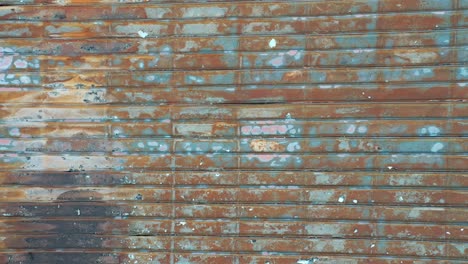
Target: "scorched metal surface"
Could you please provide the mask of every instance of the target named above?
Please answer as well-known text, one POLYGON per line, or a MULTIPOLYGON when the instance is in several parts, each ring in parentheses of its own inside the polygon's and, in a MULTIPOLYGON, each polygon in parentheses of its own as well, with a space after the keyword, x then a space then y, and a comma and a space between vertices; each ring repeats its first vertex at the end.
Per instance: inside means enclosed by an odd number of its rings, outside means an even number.
POLYGON ((0 11, 0 263, 340 263, 466 263, 467 249, 467 103, 468 0, 240 1, 74 0, 1 0, 0 11))

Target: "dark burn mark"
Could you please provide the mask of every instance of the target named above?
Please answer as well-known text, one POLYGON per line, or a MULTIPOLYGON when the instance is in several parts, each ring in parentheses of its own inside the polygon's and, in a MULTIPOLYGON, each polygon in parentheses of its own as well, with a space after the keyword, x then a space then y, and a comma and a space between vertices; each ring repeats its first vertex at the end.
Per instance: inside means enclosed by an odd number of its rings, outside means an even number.
POLYGON ((55 13, 53 17, 55 19, 61 19, 59 20, 65 19, 67 18, 65 13, 55 13))
POLYGON ((95 46, 93 45, 86 44, 86 45, 81 46, 81 50, 87 51, 90 52, 96 52, 97 50, 95 46))
MULTIPOLYGON (((41 252, 34 252, 34 259, 31 259, 29 254, 15 253, 9 253, 5 258, 3 263, 14 264, 12 263, 31 264, 61 264, 65 263, 70 264, 80 264, 87 263, 91 264, 108 263, 121 263, 119 255, 114 253, 89 253, 85 252, 79 253, 68 253, 58 252, 60 253, 49 252, 45 253, 41 252)), ((0 261, 2 261, 2 257, 0 257, 0 261)))

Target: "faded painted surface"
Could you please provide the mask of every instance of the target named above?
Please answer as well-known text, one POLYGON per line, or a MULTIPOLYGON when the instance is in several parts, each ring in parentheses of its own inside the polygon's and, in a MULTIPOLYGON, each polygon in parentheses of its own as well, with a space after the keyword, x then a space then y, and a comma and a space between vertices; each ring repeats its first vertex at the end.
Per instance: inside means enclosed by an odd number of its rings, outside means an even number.
POLYGON ((468 0, 230 1, 86 0, 2 0, 0 4, 0 263, 294 263, 467 263, 468 131, 468 69, 468 0))

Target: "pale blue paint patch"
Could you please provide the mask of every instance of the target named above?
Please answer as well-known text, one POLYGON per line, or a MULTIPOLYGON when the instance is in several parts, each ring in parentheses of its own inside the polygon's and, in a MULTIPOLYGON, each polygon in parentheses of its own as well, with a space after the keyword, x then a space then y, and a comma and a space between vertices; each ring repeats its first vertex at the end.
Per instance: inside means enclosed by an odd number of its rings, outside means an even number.
POLYGON ((375 70, 359 70, 358 73, 358 81, 361 82, 375 82, 377 77, 377 73, 379 73, 375 70))
POLYGON ((375 157, 373 156, 368 156, 367 158, 366 156, 365 163, 365 169, 372 169, 377 167, 375 163, 375 157))
POLYGON ((20 130, 17 128, 11 128, 9 131, 9 135, 12 136, 16 137, 21 136, 20 130))
POLYGON ((303 161, 301 157, 292 155, 276 154, 258 154, 256 155, 250 154, 241 156, 241 166, 244 167, 250 166, 251 162, 255 162, 255 167, 260 169, 265 168, 287 169, 285 168, 293 169, 298 169, 302 168, 303 161))
POLYGON ((393 69, 388 71, 384 71, 384 77, 386 82, 389 81, 423 81, 434 77, 434 73, 432 68, 417 68, 415 69, 393 69))
POLYGON ((384 147, 383 148, 387 149, 391 149, 395 152, 401 152, 405 153, 416 152, 430 152, 433 150, 431 149, 435 142, 431 141, 420 141, 414 140, 416 141, 408 142, 404 142, 397 145, 395 145, 391 143, 386 143, 384 147))
POLYGON ((310 139, 309 142, 309 146, 313 148, 320 147, 322 143, 322 141, 318 139, 310 139))
POLYGON ((439 142, 438 142, 434 144, 431 149, 431 152, 440 152, 440 150, 441 150, 444 148, 444 144, 439 142))
POLYGON ((465 10, 461 11, 461 17, 465 19, 460 19, 456 20, 458 21, 457 25, 460 27, 464 27, 468 26, 468 19, 466 19, 468 16, 468 10, 465 10))
POLYGON ((435 126, 426 126, 420 129, 420 135, 423 136, 437 136, 441 133, 441 129, 435 126))
POLYGON ((468 78, 468 68, 466 67, 461 67, 457 69, 457 80, 467 80, 468 78))
POLYGON ((374 64, 376 55, 375 50, 357 50, 360 52, 354 52, 346 54, 341 51, 335 51, 325 54, 328 56, 320 58, 320 65, 328 65, 332 66, 337 64, 344 65, 359 65, 374 64))
MULTIPOLYGON (((368 0, 362 3, 365 3, 366 11, 369 12, 377 12, 378 10, 379 1, 375 0, 368 0), (371 10, 368 10, 369 9, 371 10)), ((362 13, 361 6, 362 5, 357 4, 355 5, 354 5, 349 9, 350 13, 362 13)))
POLYGON ((311 70, 309 74, 310 74, 310 79, 312 83, 321 83, 326 82, 327 76, 327 74, 323 71, 316 70, 318 71, 311 70))
POLYGON ((37 85, 41 83, 41 78, 40 74, 32 73, 18 73, 12 74, 0 73, 0 84, 7 85, 16 85, 27 84, 25 85, 31 84, 35 84, 37 85))
POLYGON ((121 58, 117 56, 118 57, 114 57, 111 63, 112 63, 113 66, 116 66, 121 64, 122 62, 121 58))
POLYGON ((242 73, 242 79, 244 83, 257 84, 259 84, 265 82, 271 83, 280 82, 283 78, 284 74, 288 73, 287 72, 287 71, 280 70, 272 71, 268 70, 270 71, 247 71, 242 73))
POLYGON ((205 152, 226 153, 233 152, 236 150, 237 146, 236 142, 232 141, 219 142, 207 141, 191 141, 185 140, 182 142, 177 142, 175 147, 177 151, 184 151, 201 152, 205 152))
POLYGON ((296 152, 300 150, 301 149, 299 143, 297 142, 292 142, 287 145, 286 150, 289 152, 296 152))
MULTIPOLYGON (((213 42, 213 46, 216 46, 221 47, 221 50, 228 51, 234 51, 239 49, 239 38, 237 37, 219 37, 214 41, 213 42)), ((211 51, 213 50, 209 48, 205 48, 202 50, 211 51)))
MULTIPOLYGON (((309 127, 308 134, 313 136, 317 135, 317 129, 315 126, 310 128, 309 127)), ((322 129, 322 127, 319 127, 319 129, 322 129)))
MULTIPOLYGON (((462 63, 465 63, 465 65, 468 61, 468 46, 464 46, 466 47, 461 47, 459 48, 457 54, 458 52, 458 61, 462 63)), ((468 35, 468 32, 467 33, 468 35)))
MULTIPOLYGON (((161 57, 154 56, 153 60, 152 60, 147 63, 148 67, 154 68, 155 67, 158 65, 160 58, 161 57)), ((140 65, 139 63, 140 68, 144 68, 145 66, 144 62, 140 62, 140 65)))
POLYGON ((172 48, 169 46, 167 45, 163 45, 165 46, 162 46, 160 54, 163 55, 170 55, 172 52, 172 48))
MULTIPOLYGON (((448 10, 452 9, 452 1, 431 0, 430 0, 424 0, 423 3, 424 6, 423 6, 425 10, 448 10)), ((466 0, 462 0, 460 1, 464 1, 466 0)))
POLYGON ((460 8, 467 9, 468 9, 468 0, 459 0, 459 4, 460 8))
POLYGON ((366 48, 370 48, 375 47, 377 43, 378 35, 374 34, 368 34, 370 35, 358 36, 340 36, 332 37, 333 42, 337 43, 338 44, 337 48, 345 49, 366 48))
POLYGON ((357 128, 357 132, 360 134, 365 134, 367 132, 368 128, 366 126, 362 125, 361 125, 357 128))
MULTIPOLYGON (((172 76, 172 73, 168 72, 167 73, 163 72, 157 72, 159 73, 155 73, 143 74, 133 75, 133 79, 139 81, 147 83, 160 84, 164 84, 169 82, 172 76)), ((121 81, 117 79, 114 82, 114 78, 110 78, 110 81, 111 85, 121 85, 121 81)))
MULTIPOLYGON (((293 125, 285 124, 282 122, 270 122, 266 123, 261 121, 246 121, 241 123, 241 135, 284 135, 289 134, 294 135, 302 130, 302 128, 299 128, 293 125)), ((288 123, 290 122, 285 122, 288 123)))
POLYGON ((239 65, 239 55, 237 52, 229 51, 225 51, 222 57, 222 60, 225 65, 226 68, 237 68, 239 65))
POLYGON ((235 73, 231 71, 228 72, 218 73, 211 75, 209 82, 210 82, 210 85, 223 84, 229 84, 236 83, 237 80, 235 80, 235 73))
POLYGON ((201 84, 205 82, 205 79, 203 77, 192 75, 186 75, 185 78, 185 83, 188 84, 201 84))
POLYGON ((370 188, 370 184, 371 186, 375 177, 374 175, 364 175, 362 178, 361 184, 364 185, 365 185, 369 186, 368 188, 367 186, 367 188, 371 189, 370 188))

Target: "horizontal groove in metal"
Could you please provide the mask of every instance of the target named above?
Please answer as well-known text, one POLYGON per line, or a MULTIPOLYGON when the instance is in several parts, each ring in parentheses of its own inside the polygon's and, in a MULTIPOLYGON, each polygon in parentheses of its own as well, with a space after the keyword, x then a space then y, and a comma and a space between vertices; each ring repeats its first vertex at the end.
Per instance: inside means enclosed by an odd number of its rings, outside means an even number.
POLYGON ((468 0, 233 1, 93 0, 4 0, 0 2, 0 263, 234 263, 239 264, 394 263, 466 263, 467 250, 468 152, 468 60, 468 0))

